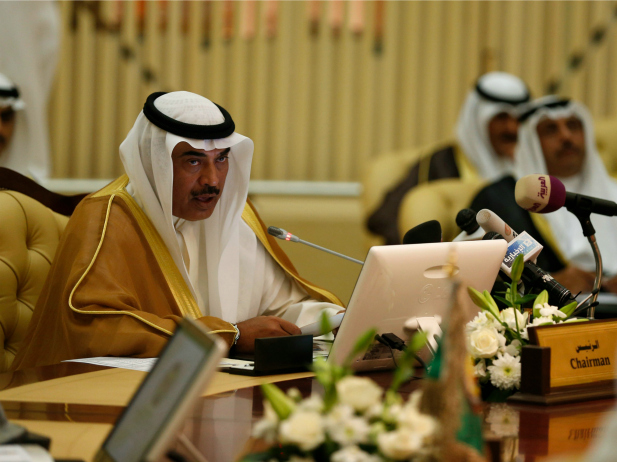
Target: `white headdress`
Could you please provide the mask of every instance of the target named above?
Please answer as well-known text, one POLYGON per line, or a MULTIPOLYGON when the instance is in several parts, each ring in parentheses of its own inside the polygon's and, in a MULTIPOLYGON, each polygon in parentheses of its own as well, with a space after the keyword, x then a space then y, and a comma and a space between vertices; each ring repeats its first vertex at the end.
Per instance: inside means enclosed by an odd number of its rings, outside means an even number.
POLYGON ((0 166, 12 169, 39 181, 49 176, 51 168, 48 119, 47 115, 50 92, 54 79, 60 41, 61 20, 58 2, 42 1, 0 2, 0 71, 9 77, 18 85, 25 108, 17 113, 12 141, 0 157, 0 166))
POLYGON ((187 138, 164 130, 153 124, 143 112, 148 112, 148 102, 120 147, 120 155, 130 181, 127 189, 148 216, 160 234, 204 314, 219 317, 231 322, 248 318, 253 305, 259 307, 260 291, 252 290, 255 278, 251 261, 255 257, 256 236, 240 218, 247 198, 253 147, 252 140, 234 132, 234 126, 226 111, 204 97, 188 92, 175 92, 164 94, 154 94, 149 98, 150 110, 158 113, 159 118, 169 118, 158 125, 170 124, 167 129, 187 133, 183 128, 175 130, 174 125, 190 124, 196 137, 201 130, 211 132, 216 126, 223 127, 215 139, 201 139, 187 138), (186 221, 172 217, 172 200, 173 170, 171 154, 175 146, 183 140, 195 148, 209 150, 230 148, 229 169, 224 189, 211 217, 200 221, 186 221), (183 244, 190 261, 183 260, 183 244))
POLYGON ((19 90, 17 87, 9 78, 2 74, 0 74, 0 108, 7 107, 11 107, 15 111, 19 111, 25 107, 24 103, 20 96, 19 90))
POLYGON ((28 153, 22 151, 27 145, 27 127, 25 118, 23 112, 25 105, 18 88, 9 78, 0 73, 0 109, 10 107, 16 112, 15 116, 14 129, 11 140, 2 153, 0 153, 0 166, 9 168, 23 174, 29 175, 32 173, 28 171, 28 153))
MULTIPOLYGON (((516 173, 517 179, 529 174, 549 174, 537 131, 537 124, 544 119, 559 119, 575 116, 582 121, 585 137, 585 159, 580 173, 568 178, 558 178, 565 184, 566 191, 617 201, 617 184, 609 175, 597 151, 591 115, 582 104, 553 96, 548 96, 539 99, 530 104, 525 112, 521 117, 522 121, 519 130, 519 139, 515 156, 516 173)), ((583 234, 578 219, 564 208, 555 212, 544 215, 549 223, 561 249, 567 259, 583 269, 592 271, 596 268, 591 248, 583 234)), ((617 219, 593 214, 592 219, 606 272, 617 275, 617 241, 615 234, 617 219)))
POLYGON ((479 77, 475 89, 469 92, 459 116, 456 132, 457 137, 468 159, 473 163, 481 177, 490 180, 496 180, 512 172, 513 164, 511 160, 499 156, 495 151, 489 139, 488 126, 491 119, 498 114, 504 112, 517 116, 516 110, 517 106, 529 100, 529 92, 523 81, 517 77, 503 72, 492 72, 479 77))

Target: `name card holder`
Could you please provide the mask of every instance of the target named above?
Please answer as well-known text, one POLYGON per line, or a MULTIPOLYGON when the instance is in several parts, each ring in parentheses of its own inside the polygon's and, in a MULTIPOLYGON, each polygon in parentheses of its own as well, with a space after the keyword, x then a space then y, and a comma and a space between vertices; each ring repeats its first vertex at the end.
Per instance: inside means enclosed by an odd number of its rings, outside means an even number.
POLYGON ((509 401, 549 405, 616 397, 614 381, 617 377, 617 320, 597 320, 577 323, 567 323, 529 328, 530 345, 523 347, 521 354, 521 388, 519 392, 510 397, 509 401))

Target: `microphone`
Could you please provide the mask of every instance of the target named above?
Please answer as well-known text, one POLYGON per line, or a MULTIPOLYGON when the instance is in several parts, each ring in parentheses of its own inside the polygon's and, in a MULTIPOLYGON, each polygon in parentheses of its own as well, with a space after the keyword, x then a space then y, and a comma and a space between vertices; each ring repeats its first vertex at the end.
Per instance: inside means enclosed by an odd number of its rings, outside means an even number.
MULTIPOLYGON (((521 279, 525 287, 530 290, 535 289, 539 291, 546 289, 549 295, 549 299, 554 305, 563 306, 575 299, 570 291, 562 285, 548 273, 531 261, 525 261, 521 279)), ((505 239, 500 234, 490 230, 483 238, 483 240, 505 239)), ((511 277, 511 266, 506 269, 502 263, 502 272, 511 277)), ((508 252, 511 250, 509 245, 508 252)), ((522 236, 527 233, 521 233, 522 236)))
POLYGON ((490 240, 505 239, 503 236, 498 233, 494 231, 488 231, 482 238, 482 240, 490 240))
MULTIPOLYGON (((590 218, 591 213, 603 215, 611 217, 617 215, 617 204, 612 201, 574 193, 567 192, 562 182, 556 178, 549 175, 539 174, 532 174, 524 177, 517 181, 515 188, 515 199, 518 205, 529 212, 540 213, 549 213, 558 210, 564 206, 577 217, 581 225, 583 234, 591 245, 596 267, 594 285, 594 291, 601 287, 603 273, 602 268, 602 259, 600 251, 595 235, 595 230, 590 218)), ((590 319, 594 319, 595 311, 595 305, 597 301, 597 293, 596 291, 587 313, 590 319)))
POLYGON ((442 242, 442 231, 440 223, 436 220, 432 220, 425 222, 418 225, 406 232, 403 239, 403 244, 414 244, 431 243, 442 242))
POLYGON ((459 211, 456 217, 456 225, 463 231, 453 239, 453 242, 461 241, 480 240, 484 234, 484 230, 480 228, 476 219, 476 212, 472 209, 463 209, 459 211))
POLYGON ((512 230, 512 228, 508 225, 495 213, 487 209, 482 209, 477 213, 476 218, 478 224, 487 232, 493 231, 500 234, 506 241, 510 242, 518 236, 518 234, 512 230))
POLYGON ((361 261, 331 250, 312 243, 305 241, 281 228, 270 226, 268 229, 268 233, 276 238, 292 242, 298 242, 331 254, 362 265, 365 263, 361 261))
POLYGON ((515 189, 515 199, 518 205, 528 211, 536 213, 551 213, 565 206, 568 210, 576 215, 593 213, 608 216, 617 216, 617 204, 612 201, 574 193, 566 191, 565 187, 561 181, 553 176, 540 174, 532 174, 524 177, 517 181, 515 189))

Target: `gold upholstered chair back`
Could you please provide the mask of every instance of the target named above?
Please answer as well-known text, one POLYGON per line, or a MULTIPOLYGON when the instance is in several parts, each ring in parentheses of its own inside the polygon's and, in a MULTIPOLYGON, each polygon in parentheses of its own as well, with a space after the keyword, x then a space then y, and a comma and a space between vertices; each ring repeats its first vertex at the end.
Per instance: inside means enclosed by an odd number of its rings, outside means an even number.
POLYGON ((488 183, 484 180, 443 179, 420 185, 409 192, 401 204, 399 219, 399 230, 401 237, 410 229, 417 225, 430 220, 438 220, 442 227, 443 241, 451 241, 460 231, 455 222, 457 213, 462 209, 467 208, 481 188, 488 183))
MULTIPOLYGON (((369 216, 379 207, 387 193, 407 176, 412 166, 422 159, 429 158, 435 152, 453 144, 455 140, 447 139, 436 143, 435 142, 419 147, 383 153, 368 162, 362 172, 361 181, 363 186, 361 199, 363 222, 365 223, 369 216)), ((367 248, 384 243, 382 237, 372 234, 365 229, 365 240, 367 248)))
POLYGON ((68 221, 68 217, 54 212, 34 199, 18 192, 7 190, 0 190, 0 373, 8 370, 23 340, 35 306, 46 279, 62 233, 68 221))

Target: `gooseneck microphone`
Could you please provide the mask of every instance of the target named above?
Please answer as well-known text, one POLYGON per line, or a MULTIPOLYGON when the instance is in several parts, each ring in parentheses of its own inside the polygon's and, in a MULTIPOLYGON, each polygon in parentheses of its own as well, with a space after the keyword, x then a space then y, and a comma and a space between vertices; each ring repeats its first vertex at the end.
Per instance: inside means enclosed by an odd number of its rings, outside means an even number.
POLYGON ((306 245, 331 254, 358 264, 363 265, 364 262, 320 246, 307 241, 305 241, 281 228, 270 226, 268 229, 268 233, 273 236, 279 239, 288 241, 293 242, 301 243, 306 245))
MULTIPOLYGON (((594 289, 595 293, 591 306, 597 302, 597 290, 601 287, 602 279, 602 259, 595 235, 595 230, 590 218, 591 213, 609 216, 617 216, 617 204, 612 201, 574 193, 567 192, 562 182, 556 178, 546 174, 532 174, 524 177, 517 181, 515 189, 515 200, 520 207, 530 212, 539 213, 548 213, 556 211, 565 206, 567 210, 577 217, 581 225, 583 234, 588 240, 592 248, 595 262, 595 272, 594 289)), ((595 313, 595 308, 591 307, 588 312, 588 317, 593 320, 595 313)))
POLYGON ((433 243, 442 242, 442 229, 440 223, 436 220, 432 220, 425 222, 418 225, 406 232, 403 239, 403 244, 414 244, 433 243))
POLYGON ((565 206, 568 210, 576 215, 583 213, 593 213, 608 216, 617 216, 617 203, 612 201, 574 193, 566 191, 565 187, 560 180, 549 175, 533 174, 524 177, 517 181, 515 189, 515 198, 518 205, 528 211, 536 213, 549 213, 557 210, 565 206))
MULTIPOLYGON (((547 290, 551 304, 559 306, 564 306, 574 300, 570 290, 563 286, 548 273, 531 261, 525 261, 521 280, 528 292, 534 289, 540 291, 547 290)), ((502 235, 494 231, 488 231, 483 238, 483 240, 505 239, 502 235)), ((511 276, 504 271, 509 278, 511 276)))

